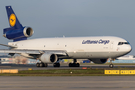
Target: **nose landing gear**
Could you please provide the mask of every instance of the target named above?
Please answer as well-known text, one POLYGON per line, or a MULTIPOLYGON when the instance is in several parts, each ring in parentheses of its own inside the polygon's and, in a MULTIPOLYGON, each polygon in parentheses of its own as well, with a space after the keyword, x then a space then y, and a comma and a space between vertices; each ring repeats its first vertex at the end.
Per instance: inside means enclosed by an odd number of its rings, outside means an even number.
POLYGON ((114 59, 110 59, 110 63, 109 67, 112 68, 114 67, 114 64, 113 66, 112 61, 114 61, 114 59))
POLYGON ((112 64, 110 64, 109 67, 112 68, 115 66, 112 64))

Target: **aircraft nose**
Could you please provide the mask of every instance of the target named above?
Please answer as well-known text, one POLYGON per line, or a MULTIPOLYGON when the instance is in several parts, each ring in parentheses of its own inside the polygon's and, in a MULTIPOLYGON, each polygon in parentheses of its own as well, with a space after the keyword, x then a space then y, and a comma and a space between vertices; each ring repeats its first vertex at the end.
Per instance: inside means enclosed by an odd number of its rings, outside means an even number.
POLYGON ((126 48, 126 50, 127 52, 131 52, 132 48, 131 45, 128 45, 126 48))

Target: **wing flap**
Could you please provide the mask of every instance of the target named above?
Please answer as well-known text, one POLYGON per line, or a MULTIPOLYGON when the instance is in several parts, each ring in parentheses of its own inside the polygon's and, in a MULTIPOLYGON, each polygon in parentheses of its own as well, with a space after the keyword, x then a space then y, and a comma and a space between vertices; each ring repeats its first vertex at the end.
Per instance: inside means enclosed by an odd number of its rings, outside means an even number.
POLYGON ((0 49, 0 53, 14 53, 18 54, 22 53, 31 54, 42 54, 38 51, 32 50, 14 50, 4 49, 0 49))

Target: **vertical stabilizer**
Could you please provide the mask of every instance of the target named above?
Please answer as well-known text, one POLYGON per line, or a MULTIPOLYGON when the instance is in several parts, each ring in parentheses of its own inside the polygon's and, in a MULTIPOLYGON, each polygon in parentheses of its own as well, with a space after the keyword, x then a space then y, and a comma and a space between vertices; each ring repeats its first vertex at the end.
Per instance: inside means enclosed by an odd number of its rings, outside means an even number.
POLYGON ((6 9, 9 23, 10 27, 14 28, 15 29, 19 29, 23 27, 20 23, 12 8, 11 6, 6 6, 6 9))

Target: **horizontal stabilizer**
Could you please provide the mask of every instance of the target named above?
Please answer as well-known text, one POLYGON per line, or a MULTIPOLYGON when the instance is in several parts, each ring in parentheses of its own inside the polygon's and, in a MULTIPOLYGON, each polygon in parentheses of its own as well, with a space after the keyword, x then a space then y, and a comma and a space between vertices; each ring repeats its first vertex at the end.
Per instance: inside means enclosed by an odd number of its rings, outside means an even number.
POLYGON ((0 44, 0 45, 13 48, 16 48, 16 46, 7 45, 3 44, 0 44))

